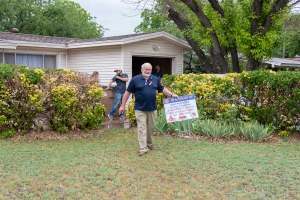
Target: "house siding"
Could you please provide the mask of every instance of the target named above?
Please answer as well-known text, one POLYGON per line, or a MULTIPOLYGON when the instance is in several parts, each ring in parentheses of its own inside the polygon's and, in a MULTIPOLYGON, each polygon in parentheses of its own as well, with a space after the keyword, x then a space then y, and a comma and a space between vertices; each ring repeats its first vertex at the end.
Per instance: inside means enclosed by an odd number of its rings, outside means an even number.
MULTIPOLYGON (((79 49, 69 50, 68 59, 68 68, 74 71, 77 71, 85 73, 90 74, 94 71, 98 71, 100 75, 99 77, 101 85, 106 86, 115 74, 113 69, 121 67, 121 48, 120 44, 115 46, 110 46, 91 48, 83 48, 79 49)), ((114 83, 111 85, 113 86, 116 84, 114 83)))
MULTIPOLYGON (((121 45, 107 46, 88 48, 82 48, 69 50, 67 60, 68 58, 68 68, 72 70, 90 74, 94 71, 98 71, 100 75, 99 77, 101 86, 106 86, 114 75, 115 75, 114 70, 116 68, 122 68, 124 73, 127 73, 129 77, 129 81, 132 77, 132 56, 166 57, 173 59, 172 64, 172 74, 177 74, 183 72, 183 49, 169 42, 162 39, 150 39, 148 40, 121 45), (160 46, 160 50, 154 52, 153 48, 154 44, 160 46)), ((131 102, 131 97, 130 97, 127 103, 131 102)), ((113 86, 117 85, 114 82, 112 85, 113 86)))
POLYGON ((55 68, 60 69, 66 69, 67 67, 67 53, 63 52, 59 52, 58 56, 56 57, 58 57, 57 62, 57 67, 55 68))

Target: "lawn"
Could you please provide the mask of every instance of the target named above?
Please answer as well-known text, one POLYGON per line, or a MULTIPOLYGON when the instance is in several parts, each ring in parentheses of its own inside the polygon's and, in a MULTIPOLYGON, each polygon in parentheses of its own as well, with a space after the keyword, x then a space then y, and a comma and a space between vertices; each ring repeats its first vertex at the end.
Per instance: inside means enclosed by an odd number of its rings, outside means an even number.
POLYGON ((42 141, 28 141, 0 140, 1 151, 0 158, 0 199, 150 199, 160 200, 165 199, 300 199, 300 142, 252 143, 241 142, 237 143, 215 143, 203 140, 192 140, 159 136, 154 139, 156 149, 142 157, 138 157, 138 149, 137 135, 134 129, 123 131, 112 129, 92 138, 80 139, 54 140, 42 141))

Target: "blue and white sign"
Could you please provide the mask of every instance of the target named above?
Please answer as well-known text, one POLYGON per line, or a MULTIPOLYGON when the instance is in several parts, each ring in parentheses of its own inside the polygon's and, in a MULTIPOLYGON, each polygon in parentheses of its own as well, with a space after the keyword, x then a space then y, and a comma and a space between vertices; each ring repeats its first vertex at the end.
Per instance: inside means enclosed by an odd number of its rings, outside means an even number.
POLYGON ((172 98, 166 98, 163 100, 166 117, 167 122, 173 122, 186 120, 191 119, 198 118, 198 113, 194 94, 190 94, 192 95, 180 96, 179 95, 178 99, 172 98))

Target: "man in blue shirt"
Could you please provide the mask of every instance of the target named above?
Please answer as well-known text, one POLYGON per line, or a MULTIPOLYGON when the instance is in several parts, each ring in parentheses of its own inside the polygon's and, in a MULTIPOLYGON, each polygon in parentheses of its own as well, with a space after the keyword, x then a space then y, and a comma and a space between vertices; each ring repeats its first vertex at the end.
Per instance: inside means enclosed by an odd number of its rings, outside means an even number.
MULTIPOLYGON (((113 71, 117 73, 116 74, 110 81, 105 91, 109 90, 112 83, 115 82, 117 83, 115 94, 115 100, 113 105, 108 116, 110 120, 113 120, 113 117, 115 112, 118 105, 121 101, 126 89, 126 83, 128 80, 128 76, 126 73, 122 73, 122 70, 118 68, 113 71)), ((120 114, 120 119, 124 118, 124 112, 120 114)))
POLYGON ((163 74, 161 70, 160 71, 160 67, 161 66, 157 65, 156 64, 155 69, 152 74, 157 77, 158 77, 161 82, 162 77, 163 79, 163 74))
POLYGON ((141 67, 141 71, 142 73, 132 78, 123 97, 122 104, 119 109, 119 113, 124 113, 126 103, 131 93, 135 93, 135 102, 134 109, 137 122, 138 130, 138 139, 140 147, 140 151, 139 155, 142 156, 146 154, 149 149, 154 151, 153 142, 153 136, 155 129, 157 113, 156 98, 156 91, 161 92, 167 96, 178 98, 178 96, 174 94, 166 88, 162 86, 159 79, 155 76, 151 74, 152 69, 152 65, 149 63, 144 63, 141 67))

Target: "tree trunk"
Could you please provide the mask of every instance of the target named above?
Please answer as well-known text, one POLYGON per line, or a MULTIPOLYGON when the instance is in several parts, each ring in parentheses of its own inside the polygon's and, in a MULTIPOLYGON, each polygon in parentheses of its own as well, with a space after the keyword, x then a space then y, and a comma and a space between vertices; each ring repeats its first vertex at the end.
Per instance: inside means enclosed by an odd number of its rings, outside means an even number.
POLYGON ((258 69, 259 66, 261 62, 256 59, 251 55, 250 55, 248 59, 246 70, 248 71, 252 71, 258 69))
MULTIPOLYGON (((253 14, 253 16, 250 21, 251 25, 251 29, 250 32, 252 36, 257 35, 264 36, 269 30, 272 24, 272 17, 288 4, 288 3, 292 1, 288 0, 277 0, 268 14, 264 20, 262 20, 262 16, 263 1, 261 0, 254 0, 252 4, 252 6, 251 10, 253 14), (264 21, 261 24, 260 21, 264 21), (262 26, 262 30, 261 32, 261 28, 262 26)), ((248 60, 247 66, 247 70, 257 70, 260 64, 261 63, 259 59, 254 58, 254 54, 250 54, 248 60)), ((253 46, 252 46, 250 51, 255 49, 257 47, 253 46)))
POLYGON ((234 46, 230 48, 231 57, 233 72, 240 73, 240 69, 238 57, 237 50, 237 48, 235 44, 234 46))
MULTIPOLYGON (((213 52, 217 59, 221 69, 221 73, 228 73, 229 71, 228 64, 223 53, 222 54, 221 46, 219 42, 218 38, 215 32, 213 30, 209 32, 213 43, 213 52)), ((209 20, 205 15, 203 11, 194 0, 181 0, 181 2, 182 2, 190 8, 196 15, 202 24, 206 29, 211 29, 212 27, 212 26, 209 20)))
POLYGON ((219 68, 218 67, 218 61, 217 61, 212 48, 209 48, 209 52, 211 56, 211 60, 213 68, 213 73, 215 74, 219 74, 220 72, 219 68))
MULTIPOLYGON (((239 73, 240 72, 240 68, 239 64, 237 51, 236 40, 235 40, 230 44, 230 48, 229 48, 231 56, 231 60, 233 69, 232 68, 233 72, 239 73)), ((223 9, 220 5, 218 0, 208 0, 214 10, 215 10, 219 13, 222 18, 226 20, 225 13, 223 9)), ((230 41, 228 34, 230 34, 231 33, 227 33, 226 36, 227 40, 230 41)))

